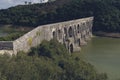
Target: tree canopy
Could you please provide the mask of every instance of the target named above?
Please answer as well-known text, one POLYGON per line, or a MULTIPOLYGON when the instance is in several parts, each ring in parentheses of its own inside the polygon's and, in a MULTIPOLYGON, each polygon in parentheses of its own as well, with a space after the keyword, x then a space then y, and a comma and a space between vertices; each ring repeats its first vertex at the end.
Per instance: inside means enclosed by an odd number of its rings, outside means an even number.
POLYGON ((21 25, 34 26, 34 27, 39 25, 51 23, 63 21, 69 20, 86 17, 93 16, 94 16, 95 20, 94 19, 94 24, 93 31, 97 31, 114 32, 120 32, 120 1, 118 0, 56 0, 56 1, 43 4, 24 5, 19 5, 15 7, 13 7, 6 9, 0 10, 0 24, 10 24, 21 25))

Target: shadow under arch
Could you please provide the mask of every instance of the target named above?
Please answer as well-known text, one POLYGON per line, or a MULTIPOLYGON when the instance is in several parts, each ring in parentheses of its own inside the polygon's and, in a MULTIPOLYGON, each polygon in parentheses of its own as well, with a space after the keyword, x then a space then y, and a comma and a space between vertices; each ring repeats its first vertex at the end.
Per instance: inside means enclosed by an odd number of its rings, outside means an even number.
POLYGON ((56 33, 57 32, 53 31, 53 39, 56 39, 57 35, 56 37, 56 33))
POLYGON ((80 25, 78 23, 77 28, 77 32, 80 33, 80 25))
POLYGON ((62 31, 60 30, 58 30, 58 35, 59 39, 62 39, 62 31))
POLYGON ((73 30, 71 26, 68 31, 69 35, 69 37, 73 37, 73 30))

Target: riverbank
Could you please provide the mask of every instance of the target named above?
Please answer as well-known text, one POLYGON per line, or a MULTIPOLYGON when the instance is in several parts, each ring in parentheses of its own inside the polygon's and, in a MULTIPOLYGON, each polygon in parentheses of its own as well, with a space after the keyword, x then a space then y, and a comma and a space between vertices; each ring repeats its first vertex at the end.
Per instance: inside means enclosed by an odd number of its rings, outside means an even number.
POLYGON ((116 38, 120 38, 120 33, 113 33, 101 32, 94 32, 94 35, 103 37, 107 37, 116 38))

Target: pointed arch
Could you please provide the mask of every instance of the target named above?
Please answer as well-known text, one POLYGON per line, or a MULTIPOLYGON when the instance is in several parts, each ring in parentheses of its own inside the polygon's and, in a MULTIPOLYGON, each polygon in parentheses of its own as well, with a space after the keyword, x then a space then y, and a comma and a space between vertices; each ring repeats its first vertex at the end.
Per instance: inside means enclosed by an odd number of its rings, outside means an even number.
POLYGON ((62 31, 60 30, 58 30, 58 38, 61 39, 62 39, 62 31))
POLYGON ((53 31, 53 39, 57 38, 56 37, 56 33, 57 32, 53 31))
POLYGON ((68 31, 69 35, 69 37, 73 37, 73 30, 71 26, 68 31))
POLYGON ((77 28, 77 32, 80 33, 80 25, 78 23, 77 28))

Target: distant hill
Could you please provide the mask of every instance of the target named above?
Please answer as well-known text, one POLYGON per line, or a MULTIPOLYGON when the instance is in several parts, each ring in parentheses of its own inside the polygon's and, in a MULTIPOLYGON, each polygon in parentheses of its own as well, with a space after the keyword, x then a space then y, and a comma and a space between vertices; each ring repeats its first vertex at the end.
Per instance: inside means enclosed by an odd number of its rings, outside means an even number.
POLYGON ((8 24, 28 26, 33 26, 35 27, 39 25, 51 23, 63 21, 75 19, 85 17, 93 16, 95 17, 93 30, 96 31, 114 32, 120 32, 120 0, 56 0, 56 1, 43 4, 39 4, 25 5, 19 5, 15 7, 13 7, 6 9, 0 10, 0 24, 8 24))
POLYGON ((55 20, 51 19, 56 17, 54 15, 57 13, 56 10, 61 8, 63 6, 67 4, 69 4, 70 0, 57 0, 57 1, 46 3, 40 4, 24 5, 20 5, 13 7, 11 7, 7 9, 0 10, 0 24, 10 24, 30 26, 36 26, 41 24, 52 23, 50 22, 55 22, 55 20))

